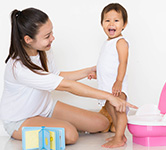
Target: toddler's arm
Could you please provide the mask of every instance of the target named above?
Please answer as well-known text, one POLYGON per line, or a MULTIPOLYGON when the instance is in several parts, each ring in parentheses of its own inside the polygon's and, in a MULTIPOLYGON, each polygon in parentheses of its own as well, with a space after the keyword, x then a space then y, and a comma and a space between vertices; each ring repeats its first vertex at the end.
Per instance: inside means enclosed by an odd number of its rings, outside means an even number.
POLYGON ((118 72, 116 80, 112 88, 112 92, 114 96, 119 96, 117 95, 121 94, 122 84, 126 71, 128 59, 128 43, 124 40, 126 39, 120 39, 117 43, 117 50, 119 58, 119 61, 118 72))

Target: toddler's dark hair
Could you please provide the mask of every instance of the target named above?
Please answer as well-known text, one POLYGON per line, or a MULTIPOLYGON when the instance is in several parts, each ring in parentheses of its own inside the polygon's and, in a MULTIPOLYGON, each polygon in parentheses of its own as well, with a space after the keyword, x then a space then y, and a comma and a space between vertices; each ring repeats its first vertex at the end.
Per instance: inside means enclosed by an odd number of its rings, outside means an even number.
POLYGON ((124 23, 125 25, 128 21, 128 17, 126 9, 118 3, 112 3, 108 5, 102 10, 101 17, 101 24, 102 24, 104 17, 105 14, 112 10, 114 10, 119 13, 122 13, 122 15, 124 23))

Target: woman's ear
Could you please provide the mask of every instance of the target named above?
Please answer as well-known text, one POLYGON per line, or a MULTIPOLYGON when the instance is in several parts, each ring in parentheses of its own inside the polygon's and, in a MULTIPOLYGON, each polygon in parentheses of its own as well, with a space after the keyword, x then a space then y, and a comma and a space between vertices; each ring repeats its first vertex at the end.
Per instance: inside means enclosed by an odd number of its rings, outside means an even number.
POLYGON ((31 38, 27 35, 25 35, 24 38, 25 43, 28 44, 32 44, 30 43, 34 40, 31 38))

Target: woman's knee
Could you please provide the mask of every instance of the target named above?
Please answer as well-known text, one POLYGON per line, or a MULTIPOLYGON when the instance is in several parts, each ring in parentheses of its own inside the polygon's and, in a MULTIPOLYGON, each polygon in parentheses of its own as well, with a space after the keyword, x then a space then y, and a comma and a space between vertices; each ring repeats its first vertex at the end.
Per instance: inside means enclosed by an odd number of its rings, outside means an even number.
POLYGON ((99 131, 102 131, 108 128, 110 123, 109 124, 109 120, 104 116, 102 116, 102 118, 98 120, 98 123, 99 131))
POLYGON ((66 144, 73 144, 77 142, 79 135, 76 128, 72 125, 69 123, 67 127, 65 127, 65 136, 66 144))
POLYGON ((22 132, 21 131, 17 131, 15 130, 12 135, 11 137, 17 140, 22 140, 22 132))
POLYGON ((93 133, 102 131, 108 128, 109 124, 109 120, 104 116, 101 114, 97 114, 99 115, 95 117, 93 121, 93 124, 91 124, 92 127, 90 131, 89 132, 93 133))

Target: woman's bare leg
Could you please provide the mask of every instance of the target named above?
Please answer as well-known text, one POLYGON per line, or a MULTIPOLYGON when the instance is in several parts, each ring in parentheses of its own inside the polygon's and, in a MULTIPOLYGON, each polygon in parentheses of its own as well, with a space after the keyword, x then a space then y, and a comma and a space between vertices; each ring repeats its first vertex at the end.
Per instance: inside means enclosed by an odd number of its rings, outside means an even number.
POLYGON ((14 138, 18 140, 21 140, 22 138, 22 127, 38 126, 55 127, 61 127, 65 129, 65 138, 66 144, 73 144, 77 141, 78 137, 78 133, 76 128, 71 124, 69 122, 53 118, 48 118, 37 116, 35 117, 30 118, 25 121, 24 122, 21 126, 18 131, 14 131, 13 135, 11 136, 14 138))
POLYGON ((93 112, 86 110, 82 109, 66 104, 63 103, 58 101, 55 107, 52 117, 58 119, 64 120, 71 123, 77 130, 81 131, 85 131, 93 133, 105 130, 109 126, 109 122, 107 118, 99 113, 97 112, 93 112))
POLYGON ((57 127, 60 127, 65 128, 65 134, 66 144, 73 144, 77 141, 78 137, 78 133, 77 130, 82 131, 87 131, 93 133, 98 132, 104 130, 108 127, 109 123, 108 119, 102 115, 98 113, 89 111, 72 106, 63 103, 58 101, 56 105, 55 106, 53 114, 51 118, 49 118, 38 116, 27 119, 21 126, 18 131, 14 131, 13 135, 11 136, 14 138, 20 140, 22 139, 22 127, 35 126, 57 127))

